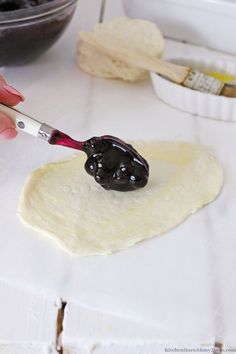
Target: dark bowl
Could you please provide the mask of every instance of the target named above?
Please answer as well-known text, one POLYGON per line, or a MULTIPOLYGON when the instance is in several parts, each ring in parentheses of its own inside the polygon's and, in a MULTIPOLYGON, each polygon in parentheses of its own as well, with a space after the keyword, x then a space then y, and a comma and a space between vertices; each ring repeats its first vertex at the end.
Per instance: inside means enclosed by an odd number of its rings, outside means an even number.
POLYGON ((37 6, 24 9, 15 9, 11 11, 0 11, 0 66, 8 66, 24 64, 33 60, 51 47, 61 35, 70 21, 76 7, 77 0, 53 0, 51 1, 37 6))

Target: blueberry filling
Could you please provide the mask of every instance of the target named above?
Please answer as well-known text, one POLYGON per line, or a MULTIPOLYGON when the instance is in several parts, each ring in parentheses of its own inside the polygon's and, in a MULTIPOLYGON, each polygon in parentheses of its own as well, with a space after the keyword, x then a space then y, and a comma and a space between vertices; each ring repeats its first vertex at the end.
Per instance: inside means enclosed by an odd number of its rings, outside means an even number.
POLYGON ((21 9, 25 9, 33 7, 47 3, 53 0, 0 0, 0 11, 4 12, 5 11, 12 11, 21 9))
POLYGON ((75 9, 75 6, 71 4, 66 7, 60 7, 57 0, 0 0, 0 66, 12 66, 25 64, 33 60, 43 53, 54 44, 61 35, 70 21, 71 18, 75 9), (57 9, 57 11, 51 13, 44 4, 48 4, 51 9, 57 9))
POLYGON ((85 164, 85 169, 88 174, 94 177, 95 181, 101 185, 105 190, 128 191, 136 190, 143 187, 147 184, 149 175, 149 167, 147 161, 130 145, 115 137, 111 136, 94 137, 84 142, 78 142, 72 139, 68 136, 58 131, 54 131, 53 135, 49 139, 49 144, 62 145, 84 151, 87 155, 87 160, 85 164))
POLYGON ((85 164, 85 169, 87 173, 94 177, 95 181, 101 185, 106 190, 129 191, 144 187, 148 183, 149 170, 147 162, 143 159, 133 147, 116 138, 105 136, 103 137, 94 137, 85 142, 83 150, 87 153, 88 158, 85 164))

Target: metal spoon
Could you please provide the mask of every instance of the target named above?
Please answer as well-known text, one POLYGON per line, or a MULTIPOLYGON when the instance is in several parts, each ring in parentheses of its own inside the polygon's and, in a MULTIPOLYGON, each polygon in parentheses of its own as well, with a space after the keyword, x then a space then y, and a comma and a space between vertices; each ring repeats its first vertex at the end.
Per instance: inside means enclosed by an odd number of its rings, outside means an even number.
POLYGON ((93 137, 85 141, 78 141, 73 139, 64 133, 21 112, 11 107, 0 104, 0 110, 10 116, 15 122, 17 129, 44 140, 53 145, 60 145, 82 151, 87 154, 87 160, 85 164, 85 169, 87 173, 94 177, 95 181, 101 185, 105 190, 128 191, 136 190, 143 187, 147 184, 149 175, 149 166, 146 160, 129 144, 116 137, 108 135, 104 135, 100 137, 93 137))

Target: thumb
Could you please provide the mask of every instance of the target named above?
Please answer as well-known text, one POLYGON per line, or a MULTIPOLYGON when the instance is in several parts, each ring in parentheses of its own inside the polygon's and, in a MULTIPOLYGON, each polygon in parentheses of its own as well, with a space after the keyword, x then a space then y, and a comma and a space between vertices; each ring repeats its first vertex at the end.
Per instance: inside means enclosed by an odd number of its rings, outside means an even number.
POLYGON ((0 138, 6 139, 10 139, 14 138, 17 134, 17 132, 15 128, 15 126, 12 120, 4 113, 1 113, 0 111, 0 138))
POLYGON ((11 86, 7 84, 5 80, 1 74, 0 75, 0 99, 1 103, 8 105, 13 106, 19 103, 20 102, 24 101, 24 97, 21 93, 11 86))

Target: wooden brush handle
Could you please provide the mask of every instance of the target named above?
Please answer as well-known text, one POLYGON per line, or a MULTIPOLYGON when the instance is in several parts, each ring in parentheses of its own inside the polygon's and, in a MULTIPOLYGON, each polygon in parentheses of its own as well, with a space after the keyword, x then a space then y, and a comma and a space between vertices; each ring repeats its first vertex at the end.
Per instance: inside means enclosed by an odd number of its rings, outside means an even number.
POLYGON ((106 41, 100 39, 96 37, 90 32, 80 32, 80 38, 84 41, 115 60, 119 60, 129 65, 141 68, 148 71, 152 71, 157 73, 178 84, 182 84, 188 75, 191 69, 187 67, 165 62, 157 58, 151 57, 140 51, 136 50, 137 49, 132 50, 132 47, 127 47, 122 40, 116 39, 112 42, 110 41, 106 45, 106 41), (119 48, 123 48, 124 50, 119 50, 119 48))

